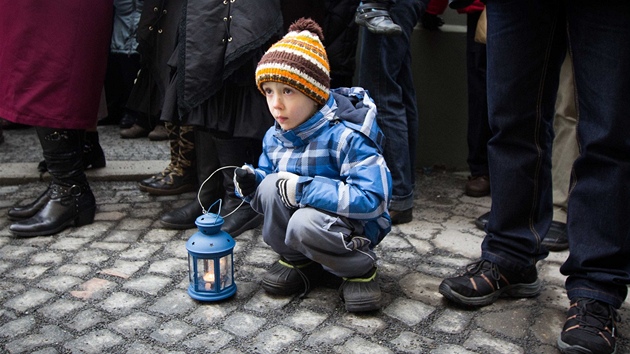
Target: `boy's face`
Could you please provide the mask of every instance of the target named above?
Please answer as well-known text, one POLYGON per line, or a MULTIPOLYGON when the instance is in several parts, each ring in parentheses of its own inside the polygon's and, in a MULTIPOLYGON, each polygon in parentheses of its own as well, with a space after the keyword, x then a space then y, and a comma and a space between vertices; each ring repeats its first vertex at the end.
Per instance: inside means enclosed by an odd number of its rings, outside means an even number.
POLYGON ((266 82, 262 84, 262 88, 265 94, 269 109, 274 118, 283 130, 287 130, 294 129, 314 115, 318 109, 316 102, 293 87, 281 83, 273 82, 266 82))

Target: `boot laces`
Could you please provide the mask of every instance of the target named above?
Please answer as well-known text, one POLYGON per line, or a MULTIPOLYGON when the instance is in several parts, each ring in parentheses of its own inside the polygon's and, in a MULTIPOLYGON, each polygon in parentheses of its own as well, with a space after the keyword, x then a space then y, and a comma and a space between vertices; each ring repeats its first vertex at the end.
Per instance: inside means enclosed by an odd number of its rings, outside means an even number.
POLYGON ((479 261, 466 265, 466 274, 471 277, 473 277, 487 270, 490 270, 490 275, 493 281, 495 282, 497 291, 501 287, 499 282, 501 278, 501 274, 498 267, 495 263, 485 260, 479 260, 479 261))
POLYGON ((608 313, 604 314, 587 310, 592 305, 604 306, 596 300, 592 299, 577 300, 575 305, 579 312, 574 316, 581 328, 587 328, 596 332, 599 333, 602 329, 608 331, 613 338, 616 337, 616 323, 620 321, 620 317, 616 310, 609 304, 603 305, 607 307, 608 313))

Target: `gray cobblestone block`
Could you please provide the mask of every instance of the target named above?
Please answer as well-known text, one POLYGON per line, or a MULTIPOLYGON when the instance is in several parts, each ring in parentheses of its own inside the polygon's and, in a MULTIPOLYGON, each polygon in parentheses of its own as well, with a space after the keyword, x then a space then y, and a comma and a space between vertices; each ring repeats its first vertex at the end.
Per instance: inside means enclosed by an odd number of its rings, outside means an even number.
POLYGON ((98 324, 106 321, 102 313, 93 309, 88 309, 79 313, 69 322, 64 325, 67 327, 73 329, 78 332, 81 332, 94 326, 98 324))
POLYGON ((280 325, 259 333, 255 338, 254 342, 250 348, 256 352, 261 354, 270 353, 279 353, 293 343, 300 340, 303 336, 301 334, 285 326, 280 325))
POLYGON ((56 344, 62 343, 72 338, 72 336, 58 326, 50 325, 45 325, 38 331, 8 342, 4 347, 9 353, 29 353, 35 350, 35 349, 50 346, 56 344))
POLYGON ((191 333, 195 330, 195 328, 179 320, 171 320, 160 325, 159 328, 152 332, 150 336, 152 338, 159 342, 167 344, 174 344, 183 341, 191 333))
POLYGON ((344 345, 334 347, 336 352, 342 354, 393 354, 394 352, 388 348, 360 337, 355 337, 350 338, 344 345))
POLYGON ((491 336, 487 333, 477 330, 471 333, 468 338, 463 344, 465 348, 482 353, 493 354, 523 354, 524 352, 523 348, 513 343, 491 336))
POLYGON ((152 295, 157 295, 161 290, 173 281, 169 278, 160 276, 152 275, 147 275, 128 281, 123 285, 123 289, 129 289, 137 291, 146 293, 152 295))
POLYGON ((308 338, 305 343, 306 344, 311 347, 330 346, 342 343, 355 332, 351 329, 335 325, 331 325, 318 329, 311 334, 308 338))
POLYGON ((259 317, 249 314, 241 312, 236 312, 230 316, 225 320, 223 325, 224 329, 237 336, 242 337, 250 337, 262 327, 267 321, 264 317, 259 317))
POLYGON ((367 316, 364 316, 352 313, 344 313, 341 317, 337 323, 351 329, 357 333, 359 333, 367 335, 371 335, 378 332, 383 330, 387 326, 386 322, 379 318, 367 316))
POLYGON ((127 293, 123 292, 114 293, 103 301, 100 307, 104 310, 110 313, 117 314, 126 314, 137 308, 145 302, 145 299, 131 295, 127 293))
POLYGON ((473 317, 471 313, 452 310, 447 308, 434 322, 432 326, 435 330, 439 332, 451 334, 455 334, 462 333, 466 328, 469 324, 471 319, 473 317))
POLYGON ((108 352, 109 348, 122 344, 123 338, 108 330, 100 330, 92 332, 68 342, 64 346, 64 348, 72 352, 92 354, 98 354, 108 352))
POLYGON ((195 307, 197 303, 182 289, 178 289, 170 292, 156 301, 153 305, 149 307, 149 310, 153 312, 168 316, 172 316, 181 315, 186 313, 195 307))
POLYGON ((419 323, 428 317, 435 309, 435 307, 427 305, 418 301, 407 299, 397 299, 384 310, 384 313, 403 322, 404 323, 409 326, 413 326, 419 323))
POLYGON ((55 296, 53 293, 45 291, 38 289, 30 289, 25 292, 21 294, 10 299, 4 303, 4 306, 14 310, 20 313, 28 313, 28 311, 32 309, 40 306, 55 296))
POLYGON ((137 337, 147 330, 156 328, 158 320, 156 317, 142 312, 136 312, 122 318, 109 324, 108 327, 114 331, 128 338, 132 338, 137 337))

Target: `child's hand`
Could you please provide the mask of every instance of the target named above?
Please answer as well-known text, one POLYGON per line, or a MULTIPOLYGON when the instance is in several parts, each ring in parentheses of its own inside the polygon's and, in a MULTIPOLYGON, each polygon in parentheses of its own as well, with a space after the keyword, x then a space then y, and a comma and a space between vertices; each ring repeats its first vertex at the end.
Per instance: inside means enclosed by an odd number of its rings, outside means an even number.
POLYGON ((256 188, 256 178, 253 170, 248 166, 244 165, 243 167, 235 169, 234 179, 234 183, 237 191, 241 196, 245 197, 255 192, 256 188))
POLYGON ((297 209, 299 205, 298 204, 296 199, 297 185, 299 177, 298 175, 288 172, 282 171, 278 173, 278 179, 276 183, 277 191, 280 196, 283 203, 287 208, 292 209, 297 209))

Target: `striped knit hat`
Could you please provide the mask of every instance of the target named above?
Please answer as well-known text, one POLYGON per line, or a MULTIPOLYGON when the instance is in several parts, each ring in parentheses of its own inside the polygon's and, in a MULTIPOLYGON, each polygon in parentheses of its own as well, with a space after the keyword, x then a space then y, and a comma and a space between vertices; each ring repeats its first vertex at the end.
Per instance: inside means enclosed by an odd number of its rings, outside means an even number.
POLYGON ((298 90, 322 106, 326 103, 330 94, 330 87, 329 64, 325 49, 322 43, 323 35, 321 27, 311 19, 300 18, 289 27, 289 32, 279 41, 273 45, 263 56, 258 64, 255 75, 258 88, 263 93, 262 84, 266 82, 276 82, 288 85, 298 90))

